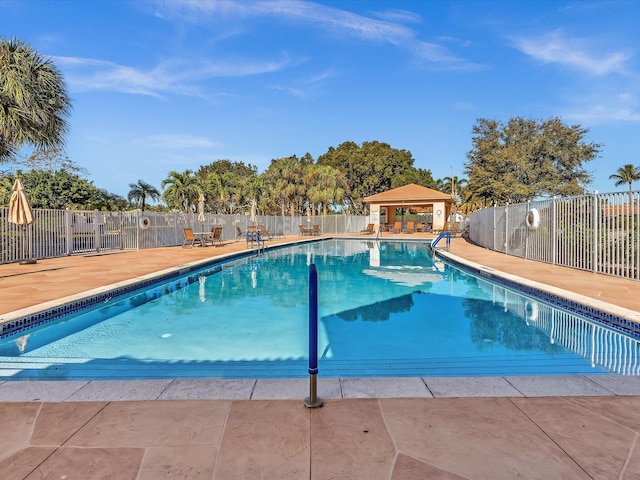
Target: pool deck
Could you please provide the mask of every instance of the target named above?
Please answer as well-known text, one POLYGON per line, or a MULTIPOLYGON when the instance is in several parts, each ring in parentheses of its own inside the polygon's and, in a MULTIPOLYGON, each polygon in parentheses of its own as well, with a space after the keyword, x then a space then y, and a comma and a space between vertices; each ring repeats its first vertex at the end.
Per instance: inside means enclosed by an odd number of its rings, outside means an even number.
MULTIPOLYGON (((306 379, 96 381, 5 381, 0 384, 0 479, 75 478, 152 479, 412 479, 640 479, 640 377, 601 376, 551 377, 324 379, 321 371, 317 386, 325 406, 308 410, 302 400, 309 393, 306 379)), ((111 252, 42 260, 33 265, 0 264, 0 320, 38 309, 169 269, 244 250, 244 242, 204 248, 169 247, 131 252, 111 252)), ((450 253, 459 259, 542 284, 615 311, 640 312, 640 283, 526 260, 492 252, 455 237, 450 253)), ((299 240, 301 236, 271 241, 267 245, 299 240)), ((399 238, 419 238, 415 233, 399 238)))

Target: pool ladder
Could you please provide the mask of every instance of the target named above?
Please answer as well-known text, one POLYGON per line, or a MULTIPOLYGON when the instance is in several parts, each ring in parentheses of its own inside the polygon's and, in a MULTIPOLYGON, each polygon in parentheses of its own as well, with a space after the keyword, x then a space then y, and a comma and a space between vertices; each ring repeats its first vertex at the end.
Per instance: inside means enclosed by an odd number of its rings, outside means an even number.
POLYGON ((450 250, 451 236, 450 232, 446 231, 444 231, 439 234, 433 242, 431 242, 430 247, 434 251, 437 246, 437 245, 443 238, 446 239, 446 250, 448 251, 450 250))
POLYGON ((248 248, 250 241, 252 246, 254 242, 257 243, 257 248, 257 254, 264 253, 265 249, 265 242, 260 233, 256 231, 255 232, 247 231, 246 234, 246 243, 248 248))

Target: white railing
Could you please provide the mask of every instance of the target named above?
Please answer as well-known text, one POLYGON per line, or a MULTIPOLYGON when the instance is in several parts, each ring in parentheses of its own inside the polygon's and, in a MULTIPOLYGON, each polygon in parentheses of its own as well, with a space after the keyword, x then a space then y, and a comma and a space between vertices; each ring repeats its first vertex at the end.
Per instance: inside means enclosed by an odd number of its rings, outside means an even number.
MULTIPOLYGON (((123 249, 139 249, 180 245, 183 241, 183 228, 189 227, 197 231, 210 231, 216 226, 223 226, 223 241, 236 240, 236 226, 244 233, 253 223, 249 215, 228 215, 206 214, 202 222, 196 213, 183 213, 179 212, 161 213, 133 211, 117 212, 34 209, 35 223, 25 227, 7 222, 8 208, 0 208, 0 263, 20 261, 28 257, 33 259, 58 257, 72 254, 123 249), (140 220, 143 216, 148 218, 148 228, 142 228, 140 220)), ((348 215, 312 216, 311 224, 320 226, 320 231, 325 234, 337 234, 358 232, 366 227, 369 217, 348 215)), ((306 216, 289 217, 275 216, 257 216, 256 225, 264 225, 272 236, 298 235, 300 231, 299 226, 309 224, 306 216)))
POLYGON ((533 260, 640 281, 640 190, 635 192, 599 194, 562 198, 485 209, 470 214, 469 237, 474 243, 493 250, 533 260), (531 219, 537 220, 533 226, 531 219), (530 214, 537 212, 535 218, 530 214))

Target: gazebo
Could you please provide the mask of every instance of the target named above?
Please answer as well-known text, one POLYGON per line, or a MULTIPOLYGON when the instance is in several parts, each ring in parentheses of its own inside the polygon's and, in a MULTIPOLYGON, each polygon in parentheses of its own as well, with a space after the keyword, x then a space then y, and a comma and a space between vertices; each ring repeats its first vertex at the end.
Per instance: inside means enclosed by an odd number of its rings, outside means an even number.
POLYGON ((415 184, 409 184, 364 198, 364 202, 370 204, 370 222, 374 224, 376 228, 381 224, 393 224, 396 220, 396 209, 406 209, 419 213, 432 213, 432 229, 442 229, 451 212, 454 199, 448 194, 415 184))

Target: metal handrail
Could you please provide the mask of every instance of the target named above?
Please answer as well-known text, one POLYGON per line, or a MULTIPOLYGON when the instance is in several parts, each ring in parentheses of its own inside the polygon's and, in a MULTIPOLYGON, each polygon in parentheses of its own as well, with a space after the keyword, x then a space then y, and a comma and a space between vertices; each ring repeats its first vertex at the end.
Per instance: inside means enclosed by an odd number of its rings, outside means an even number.
POLYGON ((448 252, 450 250, 451 236, 450 232, 446 231, 444 231, 439 234, 433 242, 431 242, 430 247, 434 251, 436 247, 440 240, 444 238, 446 239, 446 248, 448 252))

